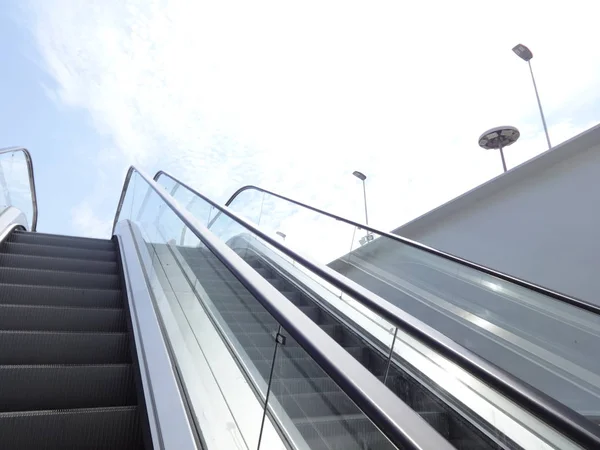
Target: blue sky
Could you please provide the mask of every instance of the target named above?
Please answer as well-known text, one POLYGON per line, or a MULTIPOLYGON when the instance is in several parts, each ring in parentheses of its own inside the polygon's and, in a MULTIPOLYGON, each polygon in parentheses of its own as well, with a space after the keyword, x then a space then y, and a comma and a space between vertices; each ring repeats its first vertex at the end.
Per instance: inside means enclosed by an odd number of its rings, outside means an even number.
POLYGON ((529 1, 475 2, 359 2, 347 1, 263 2, 133 1, 3 0, 0 12, 0 53, 4 65, 0 75, 0 146, 25 145, 33 154, 40 206, 39 231, 107 237, 126 169, 132 162, 152 174, 162 167, 221 202, 242 184, 254 183, 362 221, 361 186, 350 174, 357 169, 368 174, 371 224, 388 230, 501 173, 499 155, 479 150, 476 139, 483 130, 503 123, 519 127, 523 138, 505 153, 510 168, 546 150, 528 69, 510 50, 519 41, 534 50, 534 67, 554 145, 600 122, 600 49, 597 45, 594 1, 547 2, 529 1))

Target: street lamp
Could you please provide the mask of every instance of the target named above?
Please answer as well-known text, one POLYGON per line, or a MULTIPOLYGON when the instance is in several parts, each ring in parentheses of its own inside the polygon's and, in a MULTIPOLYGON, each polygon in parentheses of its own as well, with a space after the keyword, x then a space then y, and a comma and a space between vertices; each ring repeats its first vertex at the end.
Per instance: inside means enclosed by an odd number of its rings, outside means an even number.
POLYGON ((363 187, 364 200, 365 218, 365 224, 368 225, 368 219, 367 204, 366 189, 366 185, 365 181, 366 179, 366 175, 358 171, 353 171, 353 175, 362 181, 363 187))
POLYGON ((282 237, 282 238, 285 243, 286 235, 286 234, 280 231, 276 231, 276 234, 281 237, 282 237))
POLYGON ((486 150, 493 149, 499 149, 500 151, 504 172, 507 171, 503 150, 503 148, 513 144, 520 137, 520 133, 517 128, 510 126, 502 126, 493 128, 483 133, 479 138, 479 146, 486 150))
MULTIPOLYGON (((366 182, 365 184, 366 177, 363 173, 358 171, 353 171, 353 175, 362 181, 363 187, 364 200, 365 218, 365 223, 368 227, 367 197, 366 196, 366 182)), ((359 240, 360 245, 363 245, 373 240, 373 235, 367 230, 365 236, 359 240)))
POLYGON ((531 64, 531 60, 533 57, 533 55, 529 48, 522 44, 518 44, 512 49, 515 54, 528 63, 532 79, 537 101, 543 125, 549 149, 551 148, 551 144, 547 127, 541 103, 531 64))

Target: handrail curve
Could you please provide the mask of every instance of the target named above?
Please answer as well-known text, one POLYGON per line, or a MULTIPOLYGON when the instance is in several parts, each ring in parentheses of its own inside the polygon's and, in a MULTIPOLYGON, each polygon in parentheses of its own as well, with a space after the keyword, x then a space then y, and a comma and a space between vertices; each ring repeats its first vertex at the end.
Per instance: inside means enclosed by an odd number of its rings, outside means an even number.
POLYGON ((24 154, 28 170, 28 175, 31 194, 33 215, 31 222, 31 231, 35 232, 37 228, 38 214, 38 206, 34 174, 32 159, 30 152, 25 148, 16 146, 12 147, 4 148, 0 149, 0 155, 2 154, 20 151, 24 154))

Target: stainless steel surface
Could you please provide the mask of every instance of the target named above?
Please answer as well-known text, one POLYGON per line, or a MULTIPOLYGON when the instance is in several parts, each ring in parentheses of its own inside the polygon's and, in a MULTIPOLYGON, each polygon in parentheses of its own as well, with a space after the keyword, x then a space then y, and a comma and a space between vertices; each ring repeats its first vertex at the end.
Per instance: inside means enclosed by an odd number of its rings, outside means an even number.
POLYGON ((175 372, 162 333, 145 276, 138 248, 142 243, 136 241, 129 222, 123 220, 115 231, 120 251, 125 285, 127 292, 136 352, 139 365, 153 446, 157 449, 170 449, 193 450, 200 448, 190 425, 185 405, 180 393, 175 372))
POLYGON ((161 199, 223 264, 230 270, 267 310, 308 353, 321 367, 345 392, 352 400, 380 429, 392 442, 401 447, 413 449, 448 449, 452 447, 416 413, 397 398, 389 395, 389 390, 379 382, 374 376, 298 309, 287 301, 284 296, 241 260, 239 256, 224 243, 215 237, 190 214, 182 209, 157 183, 132 166, 127 173, 116 217, 121 210, 126 191, 133 172, 137 172, 155 191, 161 199))
POLYGON ((10 147, 1 149, 0 150, 0 155, 2 154, 14 152, 22 152, 25 157, 28 169, 29 182, 32 200, 33 216, 31 222, 31 231, 36 231, 37 226, 38 214, 37 198, 36 191, 34 173, 32 161, 30 153, 28 150, 22 147, 10 147))
POLYGON ((0 245, 6 239, 13 230, 19 229, 26 230, 27 228, 27 220, 24 214, 18 209, 13 207, 9 207, 0 213, 0 245))

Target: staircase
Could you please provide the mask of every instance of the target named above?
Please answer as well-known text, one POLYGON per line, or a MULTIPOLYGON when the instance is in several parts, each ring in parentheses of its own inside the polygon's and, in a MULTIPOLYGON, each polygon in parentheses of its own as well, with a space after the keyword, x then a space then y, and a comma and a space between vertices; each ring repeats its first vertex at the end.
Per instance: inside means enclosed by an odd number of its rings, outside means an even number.
MULTIPOLYGON (((392 364, 386 378, 387 355, 373 346, 358 329, 352 328, 329 312, 307 293, 291 282, 280 272, 261 257, 251 251, 243 250, 240 255, 260 274, 301 310, 374 375, 399 397, 404 402, 423 417, 433 428, 459 450, 495 450, 505 448, 516 448, 507 439, 505 447, 488 438, 422 384, 395 364, 392 364)), ((292 380, 285 380, 289 390, 293 385, 296 395, 302 394, 307 387, 292 380)), ((339 405, 339 403, 327 393, 328 389, 325 385, 321 388, 322 395, 329 399, 331 404, 339 405)), ((360 448, 378 449, 385 448, 365 440, 360 448)), ((311 384, 325 382, 311 379, 311 384)), ((310 404, 316 405, 313 399, 310 404)), ((497 439, 505 439, 498 435, 497 439)), ((417 373, 413 367, 412 372, 417 373)))
POLYGON ((101 240, 14 231, 0 247, 0 447, 12 450, 31 450, 106 449, 119 450, 143 448, 140 420, 145 412, 138 402, 134 380, 137 376, 137 367, 133 364, 130 345, 132 337, 128 329, 127 304, 121 284, 118 255, 115 241, 101 240))

